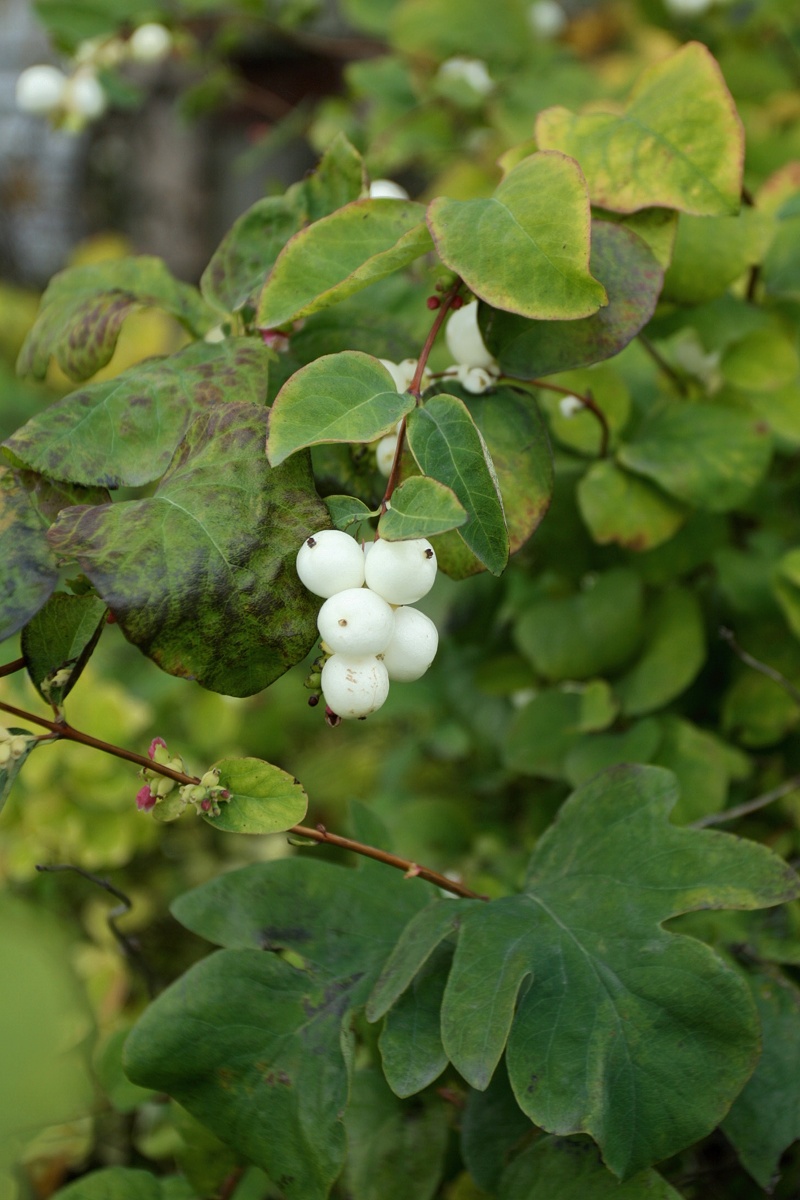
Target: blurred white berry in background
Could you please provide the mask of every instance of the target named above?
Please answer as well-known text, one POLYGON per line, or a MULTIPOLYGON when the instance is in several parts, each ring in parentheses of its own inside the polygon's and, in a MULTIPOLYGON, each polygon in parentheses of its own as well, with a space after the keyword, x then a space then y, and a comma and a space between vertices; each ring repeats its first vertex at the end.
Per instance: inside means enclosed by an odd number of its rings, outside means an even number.
POLYGON ((483 97, 488 95, 495 89, 495 83, 488 71, 486 65, 482 60, 460 56, 455 56, 448 59, 441 64, 438 71, 439 77, 445 80, 457 80, 466 84, 478 95, 483 97))
POLYGON ((67 84, 67 77, 57 68, 51 65, 39 64, 27 68, 19 76, 16 83, 16 105, 22 111, 37 115, 47 115, 61 106, 67 84))
POLYGON ((586 407, 575 395, 568 395, 561 398, 559 402, 559 409, 562 416, 566 418, 572 418, 586 407))
POLYGON ((163 25, 151 22, 143 24, 133 31, 128 42, 130 56, 135 61, 142 63, 152 63, 160 61, 168 55, 172 48, 173 41, 171 32, 163 25))
POLYGON ((665 6, 670 13, 675 16, 694 16, 701 15, 707 11, 711 6, 712 0, 664 0, 665 6))
POLYGON ((67 83, 63 99, 63 106, 70 114, 87 119, 95 119, 103 114, 107 105, 107 96, 95 73, 89 68, 80 68, 67 83))
POLYGON ((386 179, 378 179, 371 182, 369 189, 369 199, 409 199, 409 194, 404 188, 392 180, 386 179))
POLYGON ((386 478, 390 476, 397 448, 398 438, 396 434, 384 436, 377 444, 376 449, 376 463, 378 471, 386 478))
POLYGON ((542 38, 549 39, 558 37, 564 30, 568 22, 567 15, 557 0, 538 0, 529 7, 529 21, 534 31, 542 38))

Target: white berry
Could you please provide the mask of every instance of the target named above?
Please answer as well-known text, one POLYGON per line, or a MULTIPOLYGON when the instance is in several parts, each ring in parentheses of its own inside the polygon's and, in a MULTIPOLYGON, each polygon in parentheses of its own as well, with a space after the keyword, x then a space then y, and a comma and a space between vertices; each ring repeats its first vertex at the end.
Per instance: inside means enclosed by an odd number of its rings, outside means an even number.
POLYGON ((158 23, 145 23, 134 30, 130 37, 128 45, 131 57, 136 61, 146 63, 156 62, 165 57, 170 52, 172 45, 172 35, 166 27, 158 23))
POLYGON ((387 179, 378 179, 371 182, 369 190, 369 199, 399 199, 408 200, 409 196, 408 192, 394 181, 387 179))
POLYGON ((575 395, 566 395, 560 399, 558 406, 562 417, 571 419, 584 409, 584 404, 575 395))
POLYGON ((480 395, 491 389, 496 380, 496 376, 485 367, 469 367, 459 370, 459 378, 465 390, 472 394, 480 395))
POLYGON ((46 115, 59 107, 62 102, 67 82, 66 76, 54 66, 43 64, 29 67, 21 73, 16 82, 16 103, 19 110, 38 115, 46 115))
POLYGON ((536 0, 529 9, 529 17, 531 25, 536 33, 541 37, 545 39, 558 37, 564 30, 567 24, 567 16, 560 4, 555 0, 536 0))
POLYGON ((70 111, 78 116, 91 119, 101 116, 107 106, 107 99, 105 91, 94 73, 88 69, 80 69, 68 83, 64 98, 65 105, 70 111))
POLYGON ((377 444, 376 449, 376 461, 377 467, 381 474, 388 478, 390 476, 397 448, 398 438, 396 434, 384 436, 377 444))
POLYGON ((296 561, 297 573, 301 581, 309 591, 325 599, 345 589, 362 587, 364 580, 364 556, 357 542, 346 533, 336 530, 322 530, 306 540, 299 550, 296 561))
POLYGON ((437 564, 435 553, 430 543, 425 539, 392 542, 379 538, 373 545, 365 564, 365 575, 367 586, 391 604, 402 605, 414 603, 429 592, 436 578, 437 564))
POLYGON ((487 368, 496 367, 496 361, 484 344, 478 324, 478 301, 472 301, 453 312, 448 320, 445 333, 447 346, 455 362, 470 367, 480 367, 487 368))
POLYGON ((321 688, 327 705, 337 715, 343 718, 355 718, 365 716, 381 707, 389 693, 389 677, 385 665, 375 657, 354 658, 335 653, 326 661, 321 674, 321 688))
POLYGON ((320 635, 332 653, 355 657, 373 656, 382 652, 391 640, 395 622, 394 612, 390 605, 373 591, 367 588, 349 588, 337 593, 325 601, 320 610, 317 623, 320 635))
POLYGON ((486 96, 494 90, 495 84, 489 73, 485 63, 481 60, 467 57, 455 56, 443 62, 439 68, 438 74, 441 78, 458 80, 464 83, 479 96, 486 96))
POLYGON ((420 678, 432 663, 438 647, 438 631, 433 621, 417 609, 401 605, 394 612, 395 621, 394 632, 381 657, 392 681, 411 682, 420 678))

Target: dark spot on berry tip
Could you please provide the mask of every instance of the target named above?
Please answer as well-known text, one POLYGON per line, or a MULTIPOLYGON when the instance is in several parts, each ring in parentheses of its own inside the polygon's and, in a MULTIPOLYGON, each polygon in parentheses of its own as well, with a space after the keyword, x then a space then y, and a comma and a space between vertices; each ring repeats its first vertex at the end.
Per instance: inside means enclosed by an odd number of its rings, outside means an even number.
POLYGON ((366 715, 363 715, 357 718, 359 719, 357 720, 364 721, 367 719, 366 715))
POLYGON ((338 620, 338 625, 342 627, 346 627, 348 623, 346 619, 342 618, 338 620))
POLYGON ((316 541, 313 537, 309 537, 307 540, 307 545, 312 548, 316 545, 316 541))
POLYGON ((434 552, 432 548, 427 548, 424 553, 427 559, 431 559, 433 556, 434 552))

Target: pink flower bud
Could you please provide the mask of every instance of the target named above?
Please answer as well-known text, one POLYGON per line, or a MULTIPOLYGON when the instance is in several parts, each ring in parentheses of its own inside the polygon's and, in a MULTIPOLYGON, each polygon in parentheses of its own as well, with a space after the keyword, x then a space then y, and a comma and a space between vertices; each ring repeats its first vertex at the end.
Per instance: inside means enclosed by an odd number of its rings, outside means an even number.
POLYGON ((156 737, 151 742, 148 752, 149 757, 151 760, 155 760, 157 746, 163 747, 166 751, 166 742, 160 737, 156 737))
POLYGON ((150 811, 155 805, 157 800, 157 796, 151 793, 149 785, 145 785, 136 793, 136 800, 137 808, 142 811, 150 811))

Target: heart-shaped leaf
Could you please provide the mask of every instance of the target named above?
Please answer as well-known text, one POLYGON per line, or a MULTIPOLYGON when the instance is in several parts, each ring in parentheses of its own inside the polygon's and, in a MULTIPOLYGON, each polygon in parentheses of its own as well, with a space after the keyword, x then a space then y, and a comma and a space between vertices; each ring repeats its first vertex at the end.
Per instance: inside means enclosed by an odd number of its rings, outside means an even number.
POLYGON ((439 197, 429 205, 428 221, 438 252, 444 263, 461 276, 475 294, 495 308, 541 320, 563 320, 587 317, 607 302, 606 290, 589 271, 590 218, 585 180, 575 162, 559 153, 537 153, 525 159, 506 175, 491 198, 460 201, 439 197))
POLYGON ((427 538, 462 525, 467 521, 467 512, 451 488, 427 476, 411 476, 392 492, 390 505, 380 518, 378 529, 379 536, 387 540, 397 540, 427 538))
POLYGON ((284 831, 301 821, 307 811, 308 797, 299 781, 272 764, 255 757, 225 759, 215 764, 220 773, 219 785, 232 793, 230 800, 221 803, 219 816, 203 818, 210 824, 223 831, 250 834, 264 834, 284 831))

